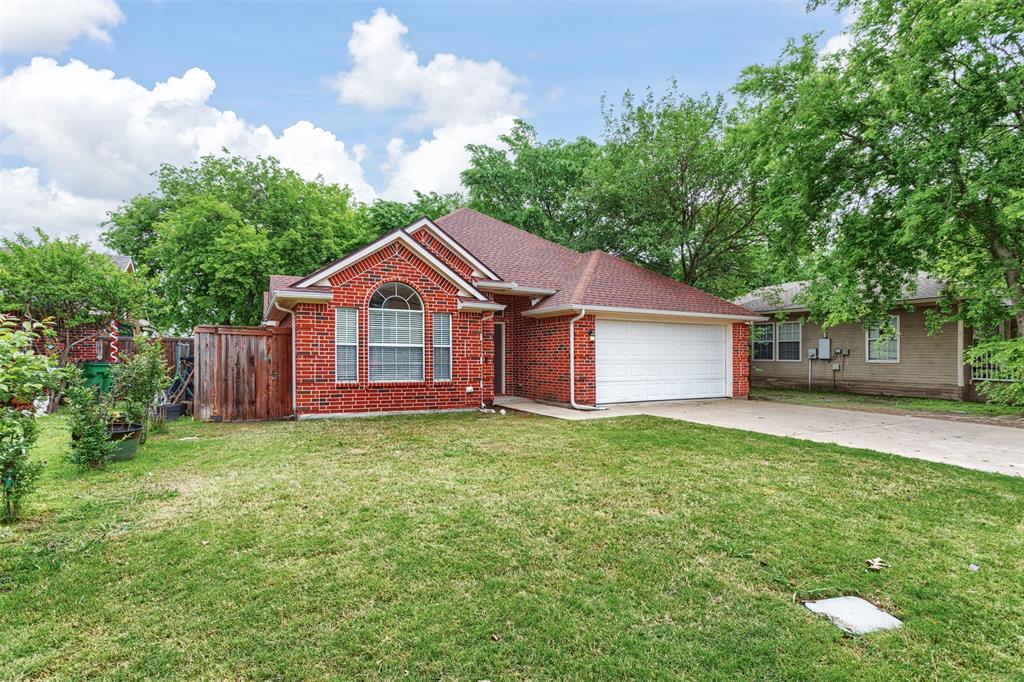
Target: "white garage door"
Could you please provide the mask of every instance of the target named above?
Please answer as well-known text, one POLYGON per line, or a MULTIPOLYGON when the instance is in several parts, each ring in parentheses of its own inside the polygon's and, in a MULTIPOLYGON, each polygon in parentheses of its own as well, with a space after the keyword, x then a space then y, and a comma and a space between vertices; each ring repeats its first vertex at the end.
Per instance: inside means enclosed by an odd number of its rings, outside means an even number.
POLYGON ((597 319, 596 324, 596 343, 597 403, 605 403, 693 398, 723 397, 727 396, 726 379, 727 326, 623 321, 597 319))

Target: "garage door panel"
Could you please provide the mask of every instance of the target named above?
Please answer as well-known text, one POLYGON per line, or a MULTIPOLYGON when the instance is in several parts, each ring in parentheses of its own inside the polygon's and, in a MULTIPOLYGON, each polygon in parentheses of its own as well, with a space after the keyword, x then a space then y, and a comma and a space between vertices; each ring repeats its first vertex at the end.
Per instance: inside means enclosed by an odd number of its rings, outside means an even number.
POLYGON ((597 399, 599 403, 692 398, 721 397, 726 396, 726 351, 727 327, 723 325, 702 325, 606 320, 598 319, 596 327, 597 399))

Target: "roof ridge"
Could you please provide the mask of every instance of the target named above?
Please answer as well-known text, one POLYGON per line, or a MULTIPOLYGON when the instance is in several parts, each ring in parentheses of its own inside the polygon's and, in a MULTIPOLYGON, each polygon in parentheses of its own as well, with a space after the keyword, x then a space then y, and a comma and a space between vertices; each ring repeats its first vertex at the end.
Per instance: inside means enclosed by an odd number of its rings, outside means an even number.
POLYGON ((594 272, 599 254, 603 252, 599 250, 593 250, 580 256, 588 256, 588 261, 584 268, 583 272, 576 284, 572 296, 571 301, 579 300, 588 288, 594 272))

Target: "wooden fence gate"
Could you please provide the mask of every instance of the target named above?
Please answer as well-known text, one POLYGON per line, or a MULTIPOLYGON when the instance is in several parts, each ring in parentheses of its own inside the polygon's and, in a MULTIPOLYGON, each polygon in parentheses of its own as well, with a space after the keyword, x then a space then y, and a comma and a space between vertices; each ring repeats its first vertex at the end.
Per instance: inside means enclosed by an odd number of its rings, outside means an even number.
POLYGON ((196 370, 194 417, 206 421, 235 421, 280 419, 292 415, 291 328, 201 326, 194 329, 196 370))

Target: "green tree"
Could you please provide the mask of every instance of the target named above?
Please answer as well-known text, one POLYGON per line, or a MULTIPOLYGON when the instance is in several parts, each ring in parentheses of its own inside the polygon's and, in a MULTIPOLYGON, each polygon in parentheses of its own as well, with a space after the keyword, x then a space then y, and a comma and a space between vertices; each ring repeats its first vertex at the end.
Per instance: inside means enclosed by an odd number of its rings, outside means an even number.
POLYGON ((52 239, 37 229, 36 239, 23 235, 3 239, 0 251, 0 309, 28 321, 53 323, 62 342, 58 358, 60 366, 66 365, 73 349, 81 344, 90 343, 106 333, 110 320, 140 319, 144 316, 151 299, 146 285, 133 274, 121 271, 108 256, 98 253, 77 238, 52 239), (96 333, 75 338, 71 337, 71 330, 84 325, 96 326, 96 333))
POLYGON ((156 321, 185 331, 199 324, 256 324, 261 318, 261 297, 271 273, 304 275, 372 240, 376 233, 363 213, 356 208, 349 190, 320 180, 305 180, 273 158, 248 159, 228 154, 202 157, 199 162, 179 167, 165 164, 156 174, 158 188, 154 193, 137 196, 111 213, 103 238, 105 244, 145 265, 164 304, 156 315, 156 321))
POLYGON ((415 201, 401 202, 379 199, 361 208, 364 214, 377 236, 407 225, 424 216, 434 219, 444 216, 465 205, 465 198, 459 193, 439 194, 435 192, 425 193, 415 191, 415 201))
MULTIPOLYGON (((814 316, 828 325, 869 317, 880 321, 901 300, 919 269, 949 282, 943 314, 932 322, 960 317, 984 332, 1012 316, 1024 330, 1024 4, 1007 0, 837 0, 834 8, 855 13, 848 48, 830 55, 819 55, 814 35, 791 43, 775 65, 748 67, 737 87, 749 132, 761 153, 757 166, 768 169, 772 240, 777 253, 799 251, 813 254, 813 283, 806 300, 814 316)), ((813 0, 811 10, 828 3, 813 0)))
POLYGON ((763 203, 763 180, 748 163, 750 155, 746 137, 732 134, 729 124, 729 112, 721 96, 695 98, 680 94, 674 83, 664 97, 656 98, 650 90, 639 100, 627 91, 618 107, 605 107, 605 145, 586 171, 586 200, 595 219, 588 222, 586 241, 591 248, 600 248, 704 290, 727 297, 738 295, 750 285, 751 273, 761 267, 760 250, 764 241, 759 219, 763 203))
POLYGON ((468 145, 471 154, 470 167, 463 171, 461 178, 469 193, 469 205, 475 209, 567 247, 581 248, 584 229, 587 223, 587 213, 580 197, 586 169, 597 155, 598 144, 582 136, 571 142, 558 139, 540 143, 534 127, 518 119, 513 129, 507 134, 500 137, 502 148, 485 145, 468 145))

